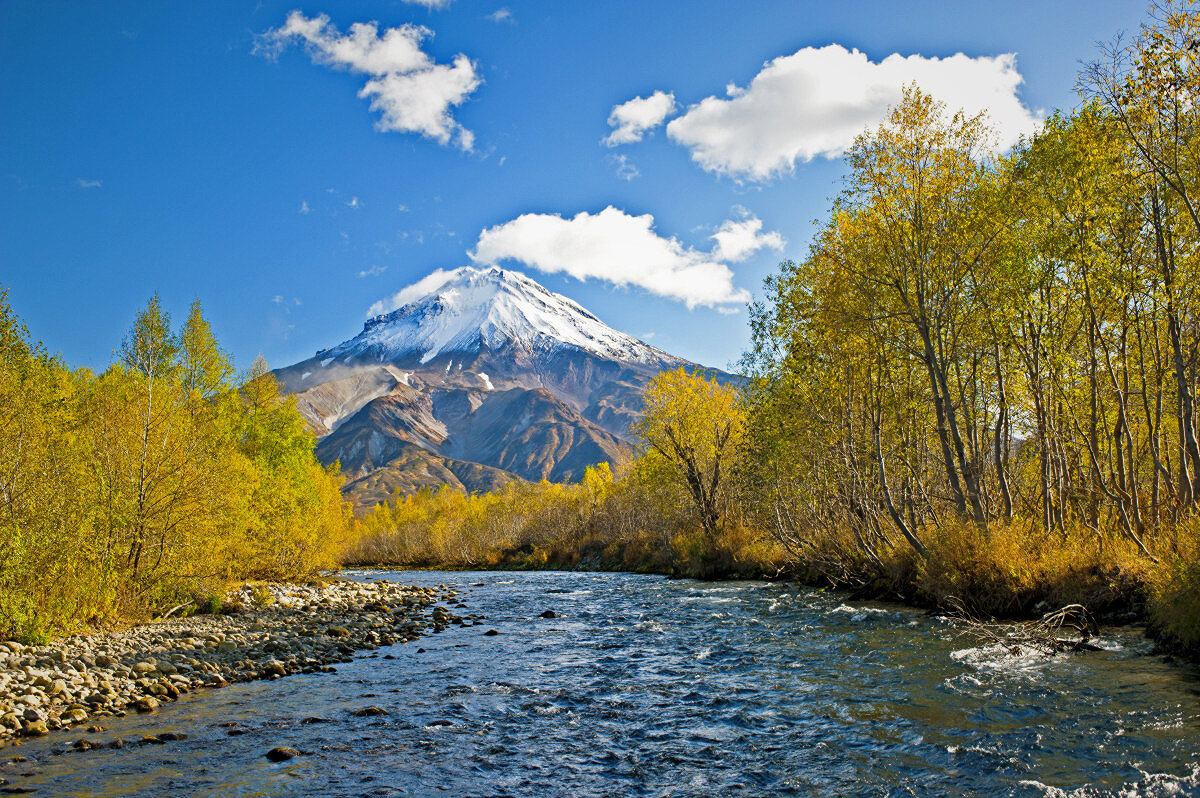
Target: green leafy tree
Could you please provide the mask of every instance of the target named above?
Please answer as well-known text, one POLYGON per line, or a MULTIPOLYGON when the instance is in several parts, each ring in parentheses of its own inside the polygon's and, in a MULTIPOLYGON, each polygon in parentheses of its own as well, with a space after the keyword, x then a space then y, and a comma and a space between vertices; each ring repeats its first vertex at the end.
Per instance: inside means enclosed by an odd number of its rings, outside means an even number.
POLYGON ((162 307, 159 298, 156 293, 138 314, 133 325, 123 340, 121 347, 122 361, 128 369, 138 372, 151 381, 174 376, 179 366, 176 356, 179 350, 179 341, 170 329, 170 316, 162 307))
POLYGON ((181 378, 184 389, 202 398, 210 398, 231 389, 234 371, 228 356, 221 348, 202 314, 200 302, 197 298, 193 303, 187 319, 178 337, 181 378))

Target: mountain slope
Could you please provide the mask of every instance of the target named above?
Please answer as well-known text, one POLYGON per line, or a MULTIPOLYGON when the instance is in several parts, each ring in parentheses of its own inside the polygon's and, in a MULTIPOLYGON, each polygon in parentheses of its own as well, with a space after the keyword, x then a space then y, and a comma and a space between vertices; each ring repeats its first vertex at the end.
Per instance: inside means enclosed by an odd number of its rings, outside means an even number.
POLYGON ((643 389, 658 371, 691 364, 608 327, 581 306, 514 271, 465 267, 445 274, 426 295, 416 296, 395 311, 370 318, 357 336, 275 373, 319 435, 317 455, 324 462, 340 461, 347 478, 346 495, 362 507, 389 498, 395 492, 448 485, 474 491, 494 489, 513 479, 580 480, 587 466, 629 458, 634 450, 629 425, 641 417, 643 389))

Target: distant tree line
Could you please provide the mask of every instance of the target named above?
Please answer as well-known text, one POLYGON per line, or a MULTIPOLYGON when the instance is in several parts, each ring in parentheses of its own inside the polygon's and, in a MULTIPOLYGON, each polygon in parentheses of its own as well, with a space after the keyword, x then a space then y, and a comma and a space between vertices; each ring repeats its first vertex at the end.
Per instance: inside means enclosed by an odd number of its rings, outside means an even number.
POLYGON ((743 522, 745 512, 728 474, 738 461, 745 413, 737 388, 679 369, 659 374, 646 393, 647 414, 636 428, 646 451, 633 462, 592 466, 578 484, 514 482, 499 492, 474 494, 448 488, 410 493, 378 505, 355 520, 355 541, 343 560, 349 564, 582 569, 643 571, 711 578, 716 577, 776 575, 786 567, 788 554, 778 543, 743 522))

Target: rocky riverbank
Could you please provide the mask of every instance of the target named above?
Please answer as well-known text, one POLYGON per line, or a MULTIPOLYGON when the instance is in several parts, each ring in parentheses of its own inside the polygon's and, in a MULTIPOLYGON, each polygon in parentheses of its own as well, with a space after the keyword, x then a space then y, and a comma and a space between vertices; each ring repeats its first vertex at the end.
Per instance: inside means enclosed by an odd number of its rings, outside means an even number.
POLYGON ((225 597, 224 613, 160 620, 117 633, 72 636, 45 646, 26 646, 13 642, 0 642, 0 741, 47 734, 53 730, 79 726, 95 732, 102 717, 152 711, 183 693, 244 681, 331 670, 334 662, 348 661, 354 652, 417 639, 425 634, 439 632, 451 624, 469 625, 481 622, 480 616, 453 614, 462 604, 449 588, 412 587, 388 582, 364 583, 340 580, 318 586, 288 585, 245 586, 225 597))

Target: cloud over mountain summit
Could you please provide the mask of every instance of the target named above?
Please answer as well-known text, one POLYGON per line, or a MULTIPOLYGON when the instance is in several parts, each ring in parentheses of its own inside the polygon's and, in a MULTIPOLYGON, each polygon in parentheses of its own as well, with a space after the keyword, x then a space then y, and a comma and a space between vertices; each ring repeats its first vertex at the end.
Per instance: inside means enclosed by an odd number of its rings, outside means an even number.
POLYGON ((777 232, 763 233, 761 220, 743 211, 739 220, 725 222, 712 238, 716 243, 709 253, 687 246, 674 237, 665 238, 655 231, 653 214, 632 215, 610 206, 597 213, 581 212, 568 219, 555 214, 529 213, 482 231, 474 249, 468 253, 474 263, 488 265, 512 260, 546 273, 566 273, 581 280, 598 279, 619 287, 636 286, 658 296, 684 302, 688 307, 705 306, 729 310, 750 300, 747 290, 734 287, 729 263, 741 261, 762 248, 781 249, 785 241, 777 232))

